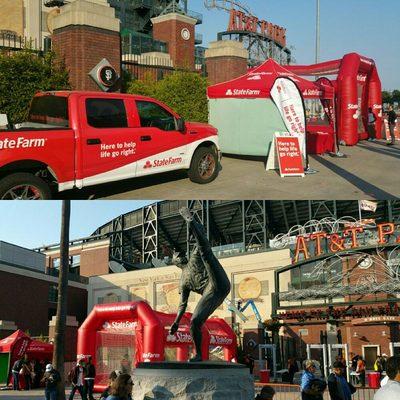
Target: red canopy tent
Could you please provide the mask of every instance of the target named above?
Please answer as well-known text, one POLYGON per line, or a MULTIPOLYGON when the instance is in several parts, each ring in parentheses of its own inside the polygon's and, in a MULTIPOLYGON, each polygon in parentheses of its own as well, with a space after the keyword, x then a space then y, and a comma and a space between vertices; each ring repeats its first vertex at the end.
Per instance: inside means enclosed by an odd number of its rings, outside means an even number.
MULTIPOLYGON (((222 152, 247 155, 261 155, 254 152, 258 146, 256 134, 249 135, 247 141, 234 149, 231 143, 238 143, 240 139, 236 136, 245 133, 234 132, 230 129, 225 127, 223 121, 219 127, 221 109, 213 101, 220 99, 261 99, 270 99, 273 86, 278 78, 286 78, 295 83, 301 94, 307 110, 307 152, 312 154, 335 150, 334 145, 335 125, 334 112, 329 113, 334 109, 335 90, 334 86, 323 81, 315 82, 310 81, 290 71, 273 60, 269 59, 261 65, 250 70, 247 74, 232 80, 208 87, 207 91, 210 102, 210 120, 219 130, 222 152), (322 120, 319 116, 325 112, 326 120, 322 120), (313 103, 310 107, 307 103, 313 103)), ((268 118, 274 119, 272 115, 268 113, 268 118)), ((227 114, 226 119, 233 118, 227 114)), ((261 140, 265 140, 264 136, 261 140)))
POLYGON ((277 78, 284 77, 291 79, 299 88, 304 98, 325 98, 334 99, 334 88, 323 84, 319 85, 304 78, 290 71, 273 60, 269 59, 261 65, 250 70, 247 74, 235 79, 208 87, 207 92, 209 98, 270 98, 270 92, 277 78))
POLYGON ((47 360, 51 360, 53 353, 53 345, 36 340, 33 340, 21 330, 17 330, 11 335, 1 340, 0 341, 0 382, 7 383, 10 375, 11 368, 15 361, 21 358, 26 354, 28 355, 28 359, 47 360))

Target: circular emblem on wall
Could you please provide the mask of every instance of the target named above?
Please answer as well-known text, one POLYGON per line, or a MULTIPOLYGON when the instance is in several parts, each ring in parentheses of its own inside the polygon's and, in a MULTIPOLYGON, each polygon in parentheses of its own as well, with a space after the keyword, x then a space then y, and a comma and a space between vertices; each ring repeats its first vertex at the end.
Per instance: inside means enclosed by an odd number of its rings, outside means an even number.
POLYGON ((370 268, 373 264, 373 259, 369 256, 364 255, 360 257, 359 258, 357 262, 359 268, 365 270, 370 268))
POLYGON ((191 34, 189 30, 190 29, 184 28, 183 28, 181 32, 181 35, 183 39, 187 41, 188 40, 191 38, 191 34))
POLYGON ((108 65, 109 66, 103 66, 99 69, 98 74, 98 79, 100 83, 107 87, 111 87, 112 86, 116 83, 118 79, 118 75, 115 69, 112 67, 108 65))
POLYGON ((257 279, 253 277, 249 277, 244 279, 239 283, 238 292, 239 297, 244 300, 255 299, 257 299, 261 294, 261 282, 257 279))

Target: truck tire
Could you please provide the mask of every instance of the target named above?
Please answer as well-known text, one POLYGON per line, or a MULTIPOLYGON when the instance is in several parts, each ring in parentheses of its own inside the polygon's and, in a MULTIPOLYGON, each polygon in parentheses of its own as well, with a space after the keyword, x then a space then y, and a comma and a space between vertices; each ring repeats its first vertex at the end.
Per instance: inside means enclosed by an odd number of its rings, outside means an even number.
POLYGON ((189 179, 193 182, 200 184, 206 184, 211 182, 216 179, 219 173, 219 167, 218 156, 215 150, 211 147, 199 147, 195 152, 192 159, 190 168, 188 172, 189 179))
POLYGON ((47 200, 52 198, 50 187, 44 180, 30 173, 14 173, 0 180, 0 200, 47 200))

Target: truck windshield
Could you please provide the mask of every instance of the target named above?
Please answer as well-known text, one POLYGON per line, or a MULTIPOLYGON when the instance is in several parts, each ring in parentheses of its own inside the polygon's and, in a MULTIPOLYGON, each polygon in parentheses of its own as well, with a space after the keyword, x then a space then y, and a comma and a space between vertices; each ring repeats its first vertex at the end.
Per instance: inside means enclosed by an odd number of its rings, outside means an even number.
POLYGON ((63 97, 51 95, 46 95, 44 96, 39 96, 34 98, 32 102, 28 118, 28 122, 44 125, 48 125, 50 127, 62 127, 67 128, 69 127, 68 106, 68 97, 63 97))

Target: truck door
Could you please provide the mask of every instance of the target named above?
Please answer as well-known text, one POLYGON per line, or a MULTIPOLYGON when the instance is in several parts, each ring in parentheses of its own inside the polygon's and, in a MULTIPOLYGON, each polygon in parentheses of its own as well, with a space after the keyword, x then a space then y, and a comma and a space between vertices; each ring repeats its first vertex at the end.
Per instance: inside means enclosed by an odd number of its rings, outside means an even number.
POLYGON ((142 175, 170 170, 179 169, 188 163, 187 145, 189 139, 187 134, 178 131, 176 123, 177 118, 168 110, 157 103, 147 100, 137 100, 135 101, 140 122, 140 132, 138 146, 140 146, 141 158, 138 162, 137 167, 137 176, 142 175))
POLYGON ((81 177, 76 180, 81 180, 83 186, 85 186, 134 177, 136 170, 135 163, 140 156, 137 145, 137 128, 133 127, 131 121, 129 103, 123 99, 111 96, 103 97, 99 96, 98 98, 80 98, 80 109, 84 110, 81 114, 82 125, 80 142, 81 152, 81 177))

